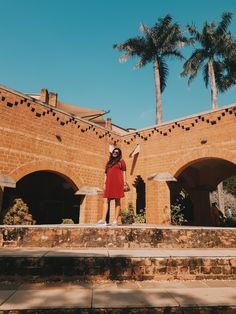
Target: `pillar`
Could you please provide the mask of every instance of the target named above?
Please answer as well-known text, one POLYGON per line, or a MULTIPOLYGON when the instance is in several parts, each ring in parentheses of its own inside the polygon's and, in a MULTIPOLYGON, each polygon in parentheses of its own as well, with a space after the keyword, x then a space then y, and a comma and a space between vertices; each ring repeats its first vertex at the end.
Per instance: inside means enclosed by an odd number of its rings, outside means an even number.
POLYGON ((102 209, 104 205, 105 201, 101 195, 84 195, 84 199, 82 201, 80 205, 80 218, 79 220, 81 224, 86 224, 84 223, 91 224, 95 224, 102 216, 102 209))
POLYGON ((146 220, 148 224, 152 224, 169 225, 171 224, 170 199, 170 191, 168 186, 166 182, 155 181, 153 180, 148 180, 146 186, 146 220))

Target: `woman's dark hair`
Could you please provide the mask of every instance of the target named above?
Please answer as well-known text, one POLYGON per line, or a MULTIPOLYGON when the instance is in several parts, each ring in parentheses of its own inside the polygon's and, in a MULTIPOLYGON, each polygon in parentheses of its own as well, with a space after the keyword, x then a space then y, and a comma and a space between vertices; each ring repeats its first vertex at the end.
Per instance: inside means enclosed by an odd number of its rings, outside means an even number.
POLYGON ((115 164, 119 162, 122 158, 122 152, 120 148, 114 148, 112 152, 110 153, 110 157, 106 165, 106 170, 110 167, 111 167, 115 164), (117 154, 118 155, 114 157, 113 155, 114 151, 119 153, 117 154))

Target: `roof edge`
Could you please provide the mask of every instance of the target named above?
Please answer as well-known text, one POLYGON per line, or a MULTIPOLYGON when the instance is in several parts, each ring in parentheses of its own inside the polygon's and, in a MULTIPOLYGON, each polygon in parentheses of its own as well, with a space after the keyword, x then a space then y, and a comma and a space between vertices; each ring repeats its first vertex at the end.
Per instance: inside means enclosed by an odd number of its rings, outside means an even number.
POLYGON ((101 126, 100 125, 72 114, 68 112, 62 110, 58 108, 42 102, 28 95, 17 91, 11 88, 9 88, 1 84, 0 83, 0 88, 5 90, 18 96, 23 97, 29 100, 39 104, 44 107, 49 108, 66 115, 77 120, 82 122, 93 126, 103 130, 107 132, 108 131, 118 136, 122 136, 119 133, 112 130, 109 130, 101 126))
POLYGON ((231 104, 227 105, 226 105, 216 109, 202 112, 187 116, 172 120, 159 124, 157 124, 143 128, 135 130, 136 131, 130 131, 128 134, 122 135, 122 137, 127 136, 140 132, 148 130, 155 128, 159 128, 167 125, 172 124, 176 122, 179 122, 187 120, 193 118, 211 113, 214 113, 225 109, 232 108, 236 107, 236 103, 231 104))

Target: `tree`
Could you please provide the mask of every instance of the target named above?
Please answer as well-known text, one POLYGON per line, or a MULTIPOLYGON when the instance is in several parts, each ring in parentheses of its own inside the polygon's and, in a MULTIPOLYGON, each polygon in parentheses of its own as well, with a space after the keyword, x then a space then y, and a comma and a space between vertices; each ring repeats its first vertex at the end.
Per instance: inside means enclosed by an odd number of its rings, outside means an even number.
POLYGON ((26 203, 20 198, 15 198, 12 203, 2 214, 1 221, 3 224, 10 225, 30 225, 35 224, 35 222, 31 214, 29 214, 29 209, 26 203))
POLYGON ((220 72, 221 70, 220 74, 222 77, 222 78, 220 86, 221 91, 223 92, 227 90, 234 85, 236 85, 236 42, 232 40, 232 44, 231 44, 226 52, 226 57, 222 64, 221 65, 220 72))
POLYGON ((178 24, 172 22, 172 18, 169 14, 163 18, 159 18, 157 23, 152 27, 148 27, 143 24, 142 23, 140 29, 144 35, 129 39, 123 43, 115 45, 112 47, 120 51, 124 51, 124 55, 120 59, 121 62, 126 62, 129 57, 138 57, 138 62, 135 66, 135 68, 140 68, 151 62, 154 68, 154 69, 156 100, 156 123, 159 124, 162 122, 162 104, 161 93, 165 90, 168 73, 168 68, 166 62, 166 58, 171 56, 183 59, 180 49, 190 41, 183 34, 178 24))
POLYGON ((195 25, 188 25, 188 30, 191 36, 191 41, 200 43, 200 48, 196 48, 189 59, 184 64, 181 76, 189 76, 188 84, 190 84, 197 74, 199 70, 203 67, 203 77, 207 88, 210 79, 212 108, 214 109, 218 108, 218 104, 217 89, 222 92, 226 90, 226 85, 224 89, 223 79, 224 79, 222 72, 225 59, 227 54, 231 55, 230 51, 232 47, 232 35, 227 31, 232 19, 232 13, 228 12, 223 12, 221 20, 217 26, 214 21, 209 24, 206 21, 201 32, 197 31, 195 25))
POLYGON ((229 178, 225 180, 224 179, 223 185, 225 190, 229 193, 235 196, 236 198, 236 176, 233 176, 229 178))

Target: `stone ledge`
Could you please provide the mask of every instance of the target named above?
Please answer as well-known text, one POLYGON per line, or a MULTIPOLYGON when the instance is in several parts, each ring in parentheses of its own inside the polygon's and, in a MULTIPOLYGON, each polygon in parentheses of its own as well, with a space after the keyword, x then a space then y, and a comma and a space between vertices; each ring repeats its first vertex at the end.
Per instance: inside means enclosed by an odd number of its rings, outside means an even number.
POLYGON ((5 247, 48 247, 69 248, 73 247, 82 248, 91 247, 106 248, 236 248, 236 228, 222 228, 200 227, 163 227, 154 225, 106 227, 99 227, 88 225, 65 226, 59 225, 47 226, 0 226, 0 246, 5 247))

